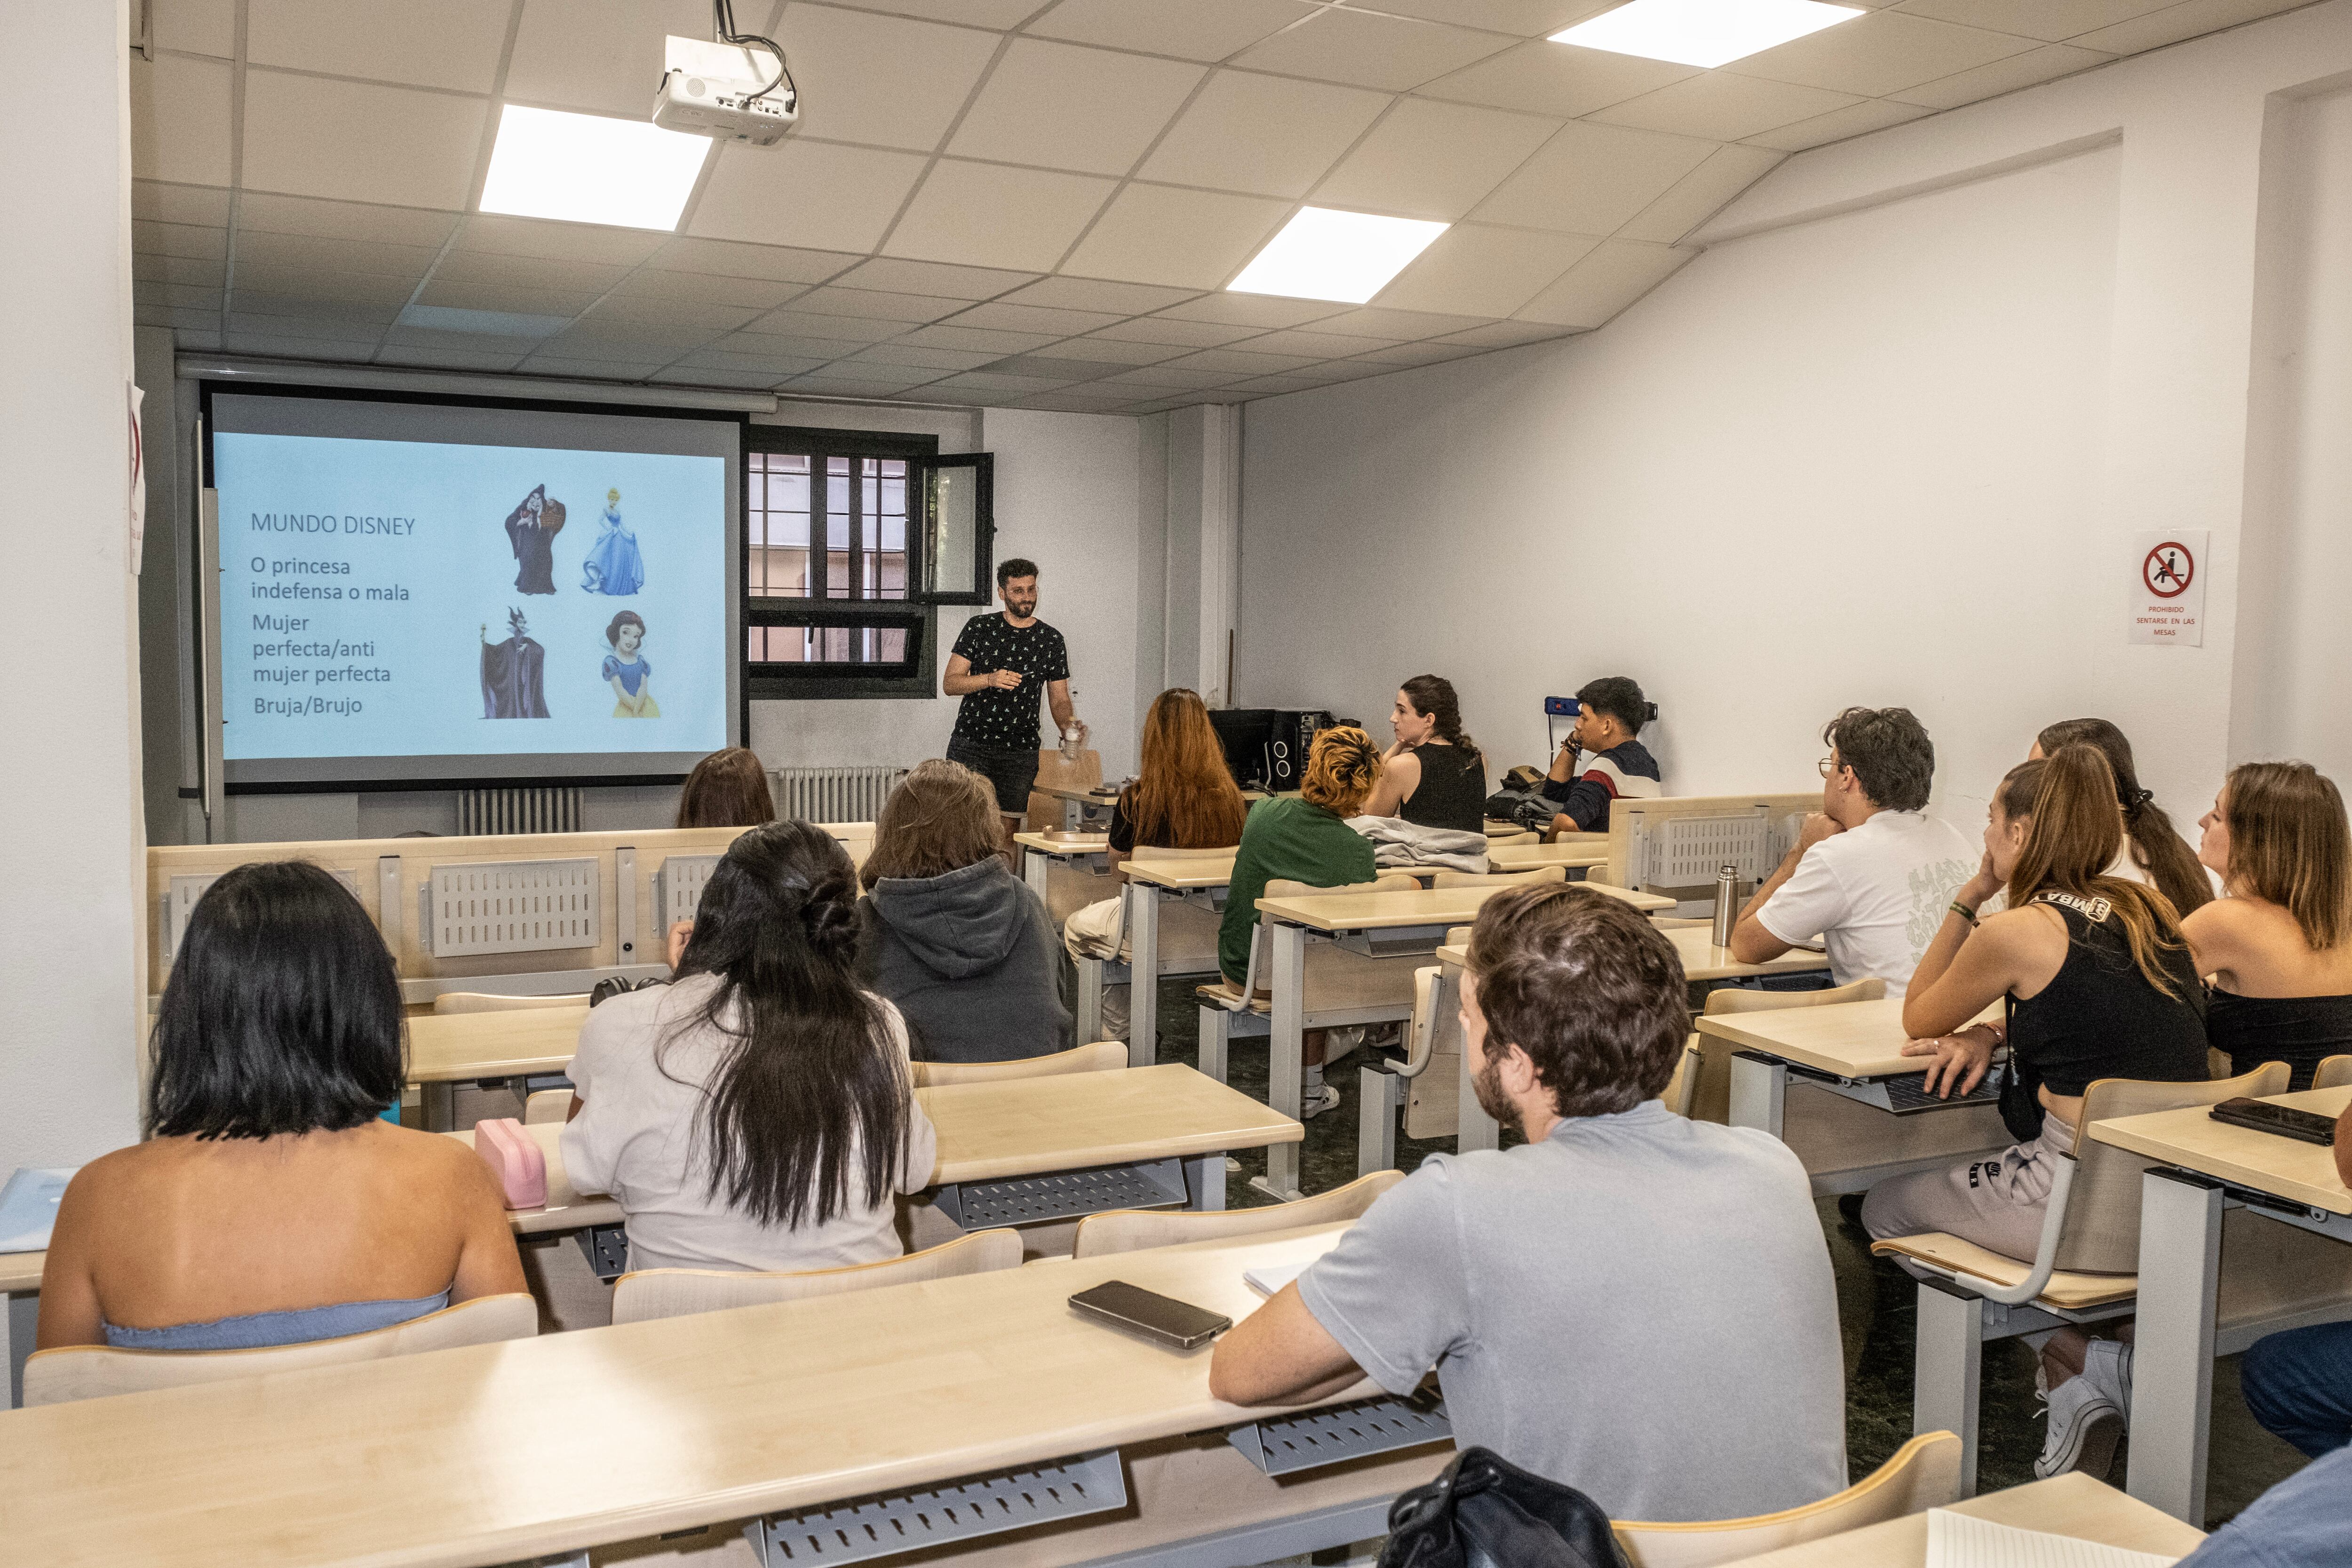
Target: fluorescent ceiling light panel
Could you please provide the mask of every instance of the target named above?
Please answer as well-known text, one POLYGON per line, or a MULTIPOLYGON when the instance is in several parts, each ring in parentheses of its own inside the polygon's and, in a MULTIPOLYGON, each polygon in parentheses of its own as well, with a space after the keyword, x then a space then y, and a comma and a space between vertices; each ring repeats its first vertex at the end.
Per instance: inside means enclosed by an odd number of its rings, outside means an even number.
POLYGON ((1862 9, 1811 0, 1633 0, 1550 37, 1551 41, 1702 68, 1717 67, 1863 15, 1862 9))
POLYGON ((644 121, 509 105, 503 106, 491 163, 480 204, 483 212, 649 229, 674 230, 713 142, 706 137, 672 132, 644 121))
POLYGON ((1309 206, 1299 211, 1228 287, 1234 291, 1355 303, 1367 302, 1449 226, 1446 223, 1403 219, 1309 206))

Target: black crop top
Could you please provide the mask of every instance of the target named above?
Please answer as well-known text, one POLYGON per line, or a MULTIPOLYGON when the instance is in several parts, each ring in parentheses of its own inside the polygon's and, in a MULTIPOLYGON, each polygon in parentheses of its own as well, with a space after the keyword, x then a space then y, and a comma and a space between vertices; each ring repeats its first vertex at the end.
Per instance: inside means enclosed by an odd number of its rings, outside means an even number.
POLYGON ((2215 986, 2210 995, 2208 1021, 2210 1045, 2231 1057, 2231 1076, 2240 1076, 2273 1060, 2287 1064, 2291 1072, 2290 1091, 2310 1089, 2318 1062, 2332 1055, 2352 1053, 2352 995, 2287 997, 2247 997, 2215 986))
POLYGON ((1483 832, 1484 805, 1487 795, 1483 754, 1460 745, 1423 745, 1411 751, 1421 763, 1421 777, 1411 798, 1401 804, 1397 814, 1405 821, 1426 827, 1468 832, 1483 832))
POLYGON ((2093 1081, 2108 1077, 2159 1081, 2200 1081, 2209 1079, 2204 992, 2186 946, 2163 953, 2164 964, 2176 994, 2168 997, 2149 984, 2132 958, 2127 934, 2105 900, 2049 891, 2032 900, 2054 908, 2067 925, 2068 952, 2057 975, 2032 999, 2010 998, 2007 1010, 2011 1068, 2002 1093, 2002 1114, 2011 1132, 2022 1139, 2040 1135, 2041 1110, 2032 1090, 2045 1084, 2054 1096, 2079 1097, 2093 1081))

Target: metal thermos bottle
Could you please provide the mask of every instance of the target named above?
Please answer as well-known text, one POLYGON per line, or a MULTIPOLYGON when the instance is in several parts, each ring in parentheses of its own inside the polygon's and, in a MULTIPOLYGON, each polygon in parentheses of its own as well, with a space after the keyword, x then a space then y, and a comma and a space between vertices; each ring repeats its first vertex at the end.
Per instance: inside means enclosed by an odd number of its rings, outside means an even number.
POLYGON ((1738 914, 1739 884, 1735 865, 1723 865, 1718 873, 1712 932, 1713 944, 1717 947, 1728 947, 1738 914))

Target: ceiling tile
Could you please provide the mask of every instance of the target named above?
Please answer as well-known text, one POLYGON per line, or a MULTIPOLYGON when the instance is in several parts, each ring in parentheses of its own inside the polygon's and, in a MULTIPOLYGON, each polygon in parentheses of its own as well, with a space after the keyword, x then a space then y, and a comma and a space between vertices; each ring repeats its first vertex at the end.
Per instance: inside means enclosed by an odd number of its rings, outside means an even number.
POLYGON ((1290 204, 1272 199, 1131 183, 1123 189, 1067 260, 1068 270, 1088 276, 1171 286, 1208 289, 1221 285, 1239 270, 1288 216, 1290 204))
POLYGON ((625 266, 614 263, 555 260, 496 252, 454 249, 444 255, 434 271, 435 280, 526 289, 540 288, 599 294, 617 284, 628 273, 625 266))
POLYGON ((713 11, 708 0, 526 0, 503 89, 507 100, 640 118, 647 116, 665 61, 664 37, 670 34, 698 38, 709 37, 713 11))
POLYGON ((2076 46, 2121 55, 2155 48, 2219 29, 2298 7, 2307 0, 2191 0, 2070 39, 2076 46))
POLYGON ((1262 331, 1295 327, 1348 311, 1351 308, 1343 303, 1229 291, 1212 293, 1160 312, 1156 319, 1185 321, 1254 327, 1262 331))
POLYGON ((236 206, 239 232, 265 231, 436 247, 441 247, 457 225, 459 215, 451 211, 390 206, 247 191, 241 194, 236 206))
POLYGON ((290 268, 307 268, 321 271, 371 273, 413 279, 422 276, 438 253, 436 247, 238 229, 236 250, 240 267, 250 262, 290 268))
POLYGON ((1189 0, 1171 5, 1163 0, 1065 0, 1024 30, 1031 35, 1203 61, 1217 61, 1313 13, 1315 6, 1307 0, 1189 0))
POLYGON ((1055 357, 1087 360, 1107 364, 1148 364, 1180 356, 1187 351, 1184 345, 1119 341, 1091 335, 1063 341, 1053 345, 1052 352, 1055 357))
POLYGON ((833 145, 803 139, 790 139, 772 148, 723 145, 686 228, 694 236, 837 251, 869 251, 880 239, 924 169, 924 159, 910 153, 833 145))
POLYGON ((1085 332, 1118 321, 1118 315, 1097 312, 1057 310, 1000 301, 978 305, 952 318, 955 325, 1068 335, 1085 332))
MULTIPOLYGON (((142 311, 148 319, 138 324, 168 325, 183 334, 180 346, 194 346, 184 334, 192 331, 216 332, 220 320, 217 309, 204 310, 147 307, 142 311)), ((218 342, 215 335, 213 346, 218 342)))
POLYGON ((772 309, 801 294, 806 286, 794 282, 656 269, 648 267, 625 275, 614 287, 615 298, 650 297, 670 301, 751 307, 763 310, 772 309))
POLYGON ((334 300, 404 305, 416 290, 416 279, 370 273, 326 274, 313 268, 239 262, 236 270, 236 287, 316 300, 334 300))
POLYGON ((168 0, 152 10, 152 29, 156 48, 208 55, 225 58, 234 58, 236 0, 168 0))
POLYGON ((1317 363, 1314 359, 1303 356, 1253 353, 1244 346, 1206 350, 1171 363, 1164 368, 1171 370, 1187 369, 1234 375, 1259 375, 1272 374, 1317 363))
POLYGON ((1310 389, 1327 384, 1319 379, 1307 376, 1268 375, 1251 379, 1235 384, 1231 390, 1236 395, 1253 397, 1282 395, 1289 392, 1310 389))
POLYGON ((1596 113, 1593 120, 1720 141, 1738 141, 1856 102, 1854 96, 1717 71, 1678 82, 1596 113))
POLYGON ((656 384, 750 390, 767 390, 784 378, 784 373, 777 374, 674 364, 652 374, 649 379, 656 384))
POLYGON ((133 303, 187 309, 219 309, 223 301, 223 290, 218 284, 202 285, 136 279, 133 287, 133 303))
POLYGON ((1064 276, 1048 278, 1005 297, 1005 302, 1055 309, 1090 310, 1119 315, 1129 315, 1165 308, 1192 298, 1195 290, 1064 276))
POLYGON ((1509 315, 1598 245, 1597 237, 1461 224, 1443 234, 1374 299, 1377 307, 1463 314, 1509 315))
POLYGON ((1241 53, 1234 62, 1251 68, 1396 91, 1406 90, 1510 46, 1508 37, 1428 22, 1341 9, 1329 9, 1241 53))
POLYGON ((1611 7, 1622 0, 1370 0, 1369 8, 1539 39, 1611 7))
POLYGON ((255 64, 485 94, 494 89, 509 7, 474 0, 403 0, 400 5, 322 4, 320 0, 247 0, 247 59, 255 64))
POLYGON ((1002 41, 990 33, 818 5, 788 5, 775 37, 786 47, 789 66, 804 100, 802 130, 835 141, 936 152, 1002 41))
POLYGON ((933 295, 907 294, 845 287, 836 282, 817 288, 791 301, 793 312, 845 316, 877 321, 919 324, 944 318, 963 308, 963 302, 933 295))
POLYGON ((1163 366, 1155 367, 1118 374, 1088 384, 1099 387, 1122 386, 1154 387, 1179 390, 1217 386, 1230 384, 1235 377, 1232 372, 1163 366))
POLYGON ((133 254, 134 277, 151 279, 172 284, 188 284, 216 288, 226 283, 226 258, 199 258, 142 254, 133 254))
MULTIPOLYGON (((1087 335, 1087 340, 1198 348, 1225 343, 1257 335, 1264 328, 1254 325, 1186 321, 1153 315, 1120 323, 1087 335)), ((1058 344, 1056 352, 1066 352, 1058 344)))
POLYGON ((1483 324, 1476 317, 1370 307, 1349 310, 1315 322, 1315 331, 1393 342, 1433 338, 1483 324))
POLYGON ((1545 41, 1521 45, 1430 83, 1420 89, 1423 96, 1576 119, 1699 73, 1697 68, 1545 41))
POLYGON ((484 126, 486 101, 417 89, 312 78, 253 68, 246 70, 241 175, 247 188, 413 206, 460 209, 467 200, 484 126))
POLYGON ((949 151, 958 156, 1108 174, 1126 174, 1161 132, 1205 73, 1197 66, 1024 37, 1014 41, 997 64, 950 142, 949 151))
POLYGON ((1788 152, 1801 151, 1922 118, 1935 110, 1890 100, 1871 100, 1752 138, 1754 145, 1788 152))
POLYGON ((939 390, 1021 394, 1043 391, 1068 384, 1064 379, 1046 376, 1024 376, 988 372, 957 373, 932 384, 939 390))
POLYGON ((1939 110, 1952 108, 2043 82, 2109 61, 2114 56, 2063 44, 2048 44, 1993 63, 1913 87, 1893 96, 1902 100, 1939 110))
POLYGON ((909 330, 915 323, 810 312, 789 307, 762 316, 746 326, 747 331, 863 343, 892 338, 909 330))
POLYGON ((808 283, 824 281, 855 264, 859 258, 853 255, 702 238, 681 237, 669 240, 645 263, 647 268, 808 283))
POLYGON ((363 363, 373 356, 377 346, 375 339, 341 341, 234 331, 224 332, 224 348, 230 353, 344 363, 363 363))
POLYGON ((133 219, 132 229, 134 253, 203 258, 225 258, 227 253, 227 231, 222 227, 133 219))
POLYGON ((1732 143, 1717 149, 1698 166, 1616 232, 1618 237, 1672 244, 1683 238, 1782 160, 1782 153, 1768 149, 1732 143))
POLYGON ((758 356, 704 349, 681 356, 678 365, 744 373, 764 373, 774 378, 799 374, 819 368, 824 361, 790 356, 758 356))
POLYGON ((1570 122, 1496 190, 1473 214, 1477 220, 1594 236, 1609 236, 1706 160, 1716 145, 1697 139, 1583 121, 1570 122))
POLYGON ((571 317, 587 309, 597 298, 596 293, 562 290, 544 287, 515 288, 488 284, 451 281, 436 275, 417 293, 416 303, 430 306, 516 314, 571 317))
POLYGON ((564 222, 511 216, 474 214, 467 218, 454 242, 458 250, 494 253, 554 261, 634 266, 652 256, 667 243, 667 237, 657 231, 564 222))
POLYGON ((380 340, 384 323, 358 323, 329 318, 277 314, 257 314, 232 309, 224 326, 229 333, 268 333, 286 338, 311 339, 373 345, 380 340))
POLYGON ((1035 279, 1035 273, 966 267, 940 263, 878 258, 866 261, 835 280, 845 287, 966 300, 987 300, 1035 279))
POLYGON ((1271 332, 1246 341, 1243 347, 1248 352, 1298 355, 1317 359, 1342 358, 1364 353, 1380 341, 1323 332, 1308 329, 1294 329, 1271 332))
POLYGON ((866 342, 792 334, 744 331, 703 345, 707 349, 738 353, 762 357, 789 356, 827 361, 857 353, 872 345, 866 342))
POLYGON ((129 63, 131 133, 131 172, 140 178, 226 187, 231 181, 232 68, 225 62, 168 55, 159 56, 152 64, 133 55, 129 63))
POLYGON ((810 395, 851 397, 878 397, 902 392, 921 384, 928 375, 889 377, 866 373, 845 375, 817 372, 794 378, 781 388, 810 395))
POLYGON ((1039 10, 1043 0, 831 0, 832 3, 866 9, 885 11, 1002 31, 1012 28, 1039 10))
POLYGON ((1358 356, 1359 362, 1398 367, 1410 367, 1463 358, 1487 352, 1475 346, 1449 341, 1433 341, 1397 345, 1371 351, 1358 356))
POLYGON ((133 180, 131 187, 131 214, 137 219, 192 224, 206 226, 226 226, 228 220, 229 193, 226 188, 167 184, 146 180, 133 180))
POLYGON ((950 324, 933 324, 906 334, 901 341, 915 345, 992 352, 1000 356, 1042 348, 1055 341, 1054 335, 961 327, 950 324))
POLYGON ((1492 109, 1406 98, 1314 189, 1314 204, 1445 221, 1459 219, 1549 140, 1560 125, 1555 121, 1492 109))
POLYGON ((1605 243, 1516 313, 1522 320, 1585 328, 1599 327, 1696 255, 1696 251, 1640 242, 1612 239, 1605 243))
POLYGON ((1110 180, 1044 170, 1012 168, 943 158, 934 164, 882 249, 890 256, 1038 272, 1051 271, 1115 187, 1110 180))
POLYGON ((1061 357, 1057 347, 1040 354, 1011 356, 993 362, 985 368, 999 374, 1049 377, 1066 384, 1090 381, 1115 372, 1113 367, 1098 362, 1061 357))
POLYGON ((1554 340, 1565 334, 1565 329, 1542 323, 1510 321, 1500 321, 1449 334, 1442 341, 1466 343, 1489 350, 1520 345, 1535 342, 1554 340))
POLYGON ((1881 9, 1742 58, 1725 69, 1735 74, 1868 96, 1881 96, 2025 51, 2032 44, 2013 36, 1881 9))
POLYGON ((908 370, 927 369, 940 372, 970 370, 1005 357, 987 351, 957 350, 900 342, 878 343, 840 363, 845 366, 893 366, 908 370))
POLYGON ((2179 0, 1904 0, 1895 8, 1903 13, 1981 27, 2041 40, 2062 40, 2179 4, 2179 0))
POLYGON ((1155 181, 1291 197, 1302 196, 1388 105, 1390 97, 1370 90, 1225 69, 1214 74, 1138 171, 1139 177, 1155 181))
POLYGON ((582 320, 591 327, 620 321, 698 331, 709 336, 739 329, 761 312, 748 307, 733 307, 703 302, 666 300, 646 297, 614 294, 604 299, 582 320))

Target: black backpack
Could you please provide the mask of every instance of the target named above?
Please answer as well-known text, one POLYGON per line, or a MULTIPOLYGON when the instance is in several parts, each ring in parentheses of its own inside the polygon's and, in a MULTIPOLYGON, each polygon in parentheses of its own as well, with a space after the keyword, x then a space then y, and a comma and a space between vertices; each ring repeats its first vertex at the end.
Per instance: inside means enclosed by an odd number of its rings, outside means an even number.
POLYGON ((1389 1535, 1378 1568, 1630 1568, 1604 1511, 1581 1491, 1517 1468, 1485 1447, 1464 1449, 1435 1480, 1401 1494, 1389 1510, 1389 1535))

